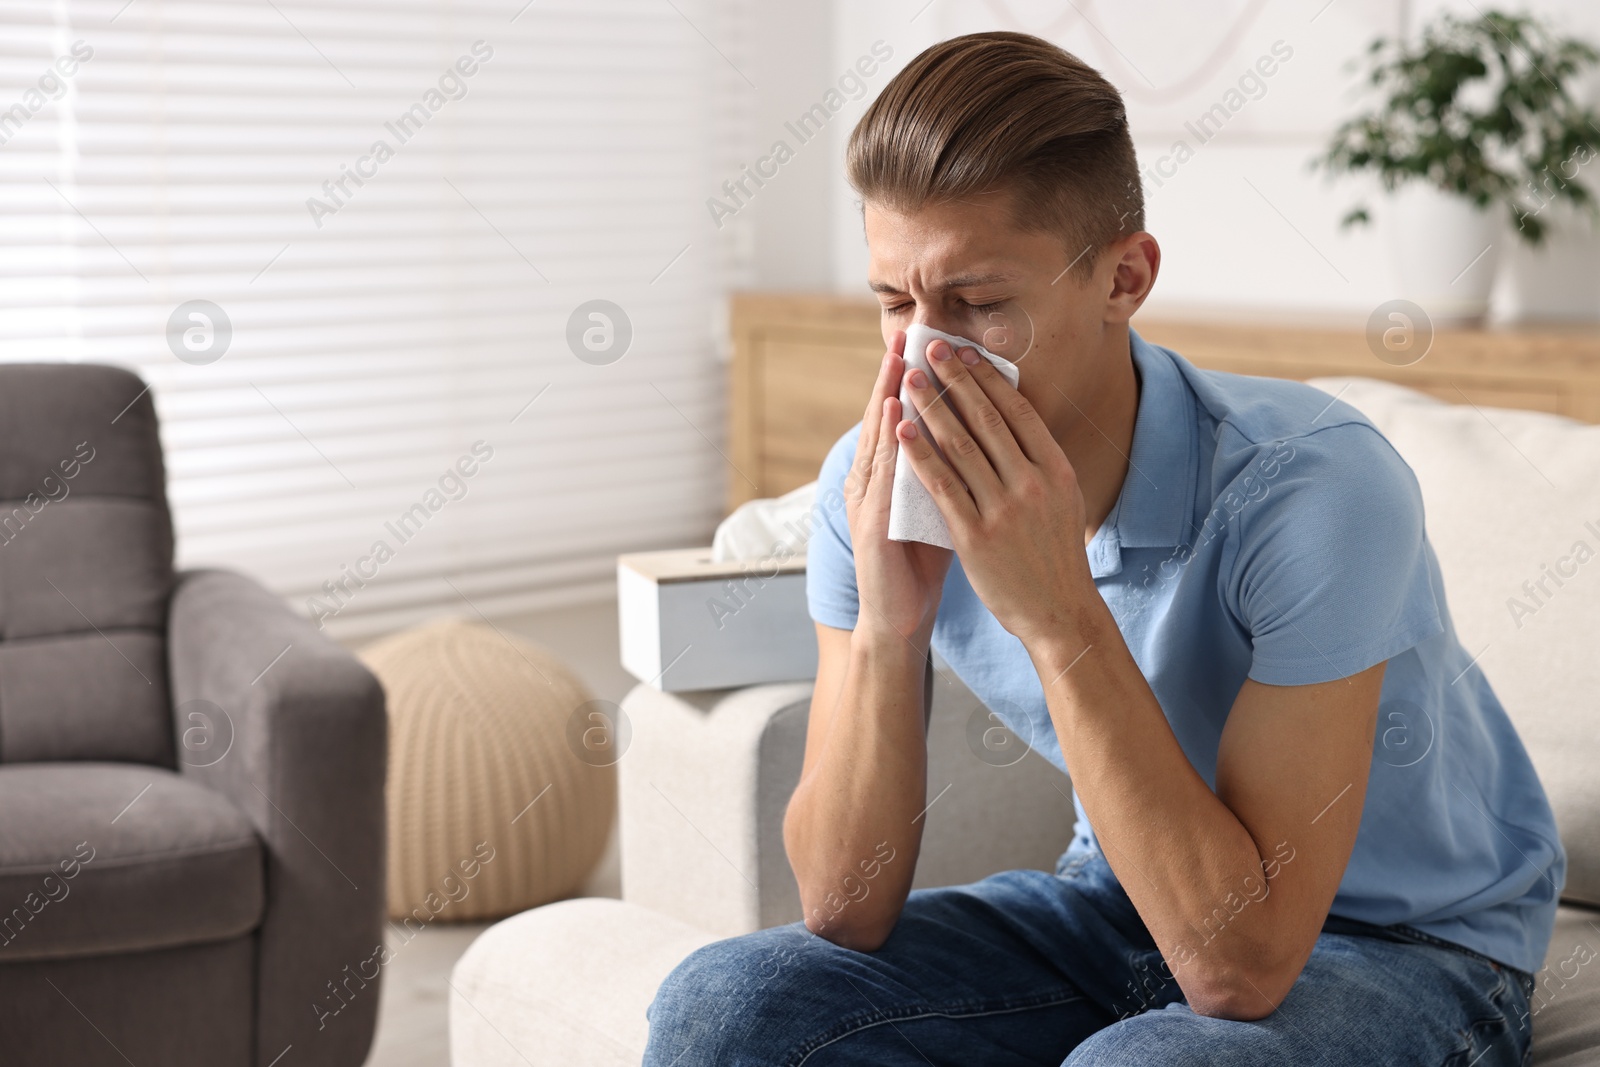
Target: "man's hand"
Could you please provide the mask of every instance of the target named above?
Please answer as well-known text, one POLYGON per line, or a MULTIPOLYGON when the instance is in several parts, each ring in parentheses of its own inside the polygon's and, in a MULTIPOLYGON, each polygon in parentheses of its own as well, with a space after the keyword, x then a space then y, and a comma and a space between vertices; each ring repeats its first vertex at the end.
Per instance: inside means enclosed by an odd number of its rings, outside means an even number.
POLYGON ((925 652, 952 555, 947 549, 916 542, 892 542, 887 536, 890 503, 898 449, 894 429, 902 416, 898 395, 903 367, 904 331, 895 331, 863 417, 853 466, 845 486, 848 519, 857 573, 858 596, 861 603, 857 631, 864 634, 880 632, 891 640, 911 640, 914 646, 925 652))
POLYGON ((972 588, 1001 624, 1033 651, 1035 643, 1062 635, 1067 615, 1087 597, 1096 595, 1085 551, 1085 502, 1073 467, 1030 402, 971 347, 957 352, 940 339, 927 348, 936 379, 912 370, 907 381, 913 400, 945 460, 909 419, 894 428, 916 473, 940 508, 972 588))

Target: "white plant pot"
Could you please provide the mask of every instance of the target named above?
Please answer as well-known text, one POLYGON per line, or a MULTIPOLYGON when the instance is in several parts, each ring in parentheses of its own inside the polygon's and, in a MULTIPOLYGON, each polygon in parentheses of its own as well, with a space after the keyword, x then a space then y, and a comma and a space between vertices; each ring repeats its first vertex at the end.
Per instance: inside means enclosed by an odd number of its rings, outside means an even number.
POLYGON ((1402 296, 1421 306, 1436 324, 1475 324, 1485 319, 1499 255, 1499 236, 1493 209, 1479 210, 1466 199, 1444 193, 1429 185, 1413 182, 1403 186, 1388 199, 1389 237, 1402 296))

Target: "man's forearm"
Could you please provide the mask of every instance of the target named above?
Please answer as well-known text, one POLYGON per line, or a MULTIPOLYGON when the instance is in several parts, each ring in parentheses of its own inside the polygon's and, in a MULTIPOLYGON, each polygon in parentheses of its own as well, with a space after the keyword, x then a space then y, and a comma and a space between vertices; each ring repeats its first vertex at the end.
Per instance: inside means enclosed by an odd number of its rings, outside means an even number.
POLYGON ((844 946, 866 950, 878 947, 893 927, 909 889, 919 848, 926 789, 926 742, 923 700, 926 654, 898 634, 875 635, 860 629, 851 638, 849 664, 829 728, 813 767, 797 786, 785 816, 785 847, 796 875, 807 928, 844 946))
POLYGON ((1108 860, 1196 1010, 1235 999, 1241 986, 1272 984, 1272 976, 1291 963, 1276 957, 1283 942, 1274 923, 1275 903, 1263 888, 1261 898, 1231 917, 1225 936, 1213 939, 1205 923, 1225 900, 1242 896, 1246 885, 1263 886, 1263 864, 1273 865, 1272 843, 1261 843, 1209 787, 1185 755, 1104 602, 1097 595, 1085 599, 1049 640, 1029 650, 1042 683, 1069 775, 1108 860))

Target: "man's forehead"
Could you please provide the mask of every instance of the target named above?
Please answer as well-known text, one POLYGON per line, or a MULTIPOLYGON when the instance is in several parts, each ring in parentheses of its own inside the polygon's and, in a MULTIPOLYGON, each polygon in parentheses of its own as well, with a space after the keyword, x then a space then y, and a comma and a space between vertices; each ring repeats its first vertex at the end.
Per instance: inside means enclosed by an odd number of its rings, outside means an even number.
MULTIPOLYGON (((988 285, 1013 283, 1021 278, 1021 273, 1013 270, 976 270, 960 272, 952 275, 928 278, 923 281, 922 287, 933 293, 957 289, 976 288, 988 285)), ((875 269, 868 285, 874 292, 887 293, 899 293, 904 292, 899 283, 899 279, 890 279, 875 269)))
POLYGON ((868 286, 876 292, 903 292, 910 281, 931 292, 1017 283, 1039 268, 1038 259, 1058 254, 1057 241, 1047 234, 1017 230, 1009 215, 999 218, 979 204, 939 205, 925 211, 907 214, 883 209, 871 203, 865 205, 869 257, 868 286))

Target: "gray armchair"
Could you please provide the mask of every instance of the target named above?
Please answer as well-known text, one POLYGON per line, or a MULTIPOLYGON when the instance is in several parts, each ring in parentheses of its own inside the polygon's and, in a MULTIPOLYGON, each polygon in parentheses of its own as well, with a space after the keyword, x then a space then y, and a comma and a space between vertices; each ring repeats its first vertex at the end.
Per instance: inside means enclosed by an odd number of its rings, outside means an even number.
POLYGON ((382 688, 361 665, 251 580, 222 570, 173 574, 171 525, 154 407, 143 381, 125 370, 91 365, 0 365, 0 1058, 9 1066, 57 1065, 356 1066, 365 1058, 374 1031, 382 958, 386 723, 382 688))

